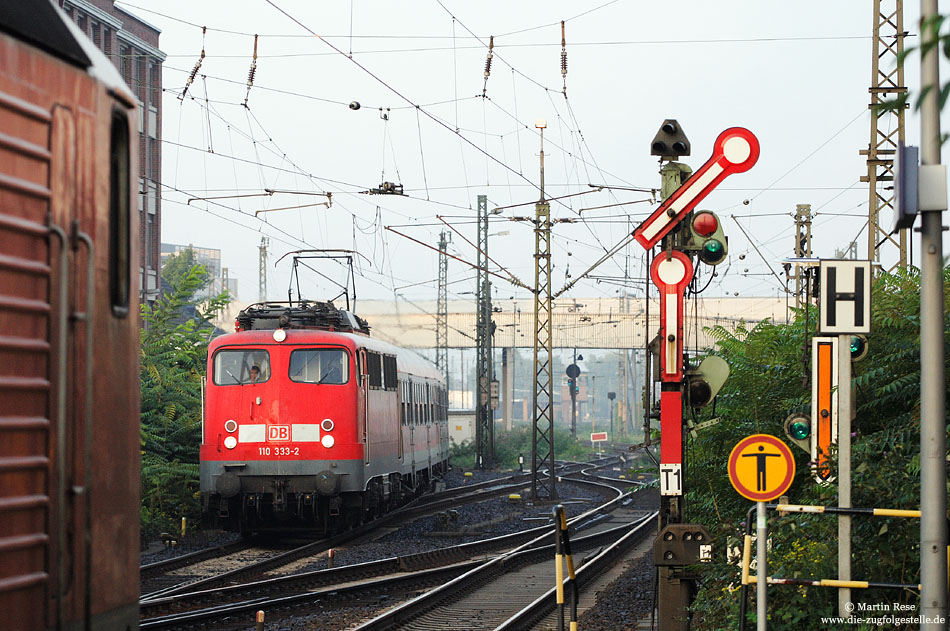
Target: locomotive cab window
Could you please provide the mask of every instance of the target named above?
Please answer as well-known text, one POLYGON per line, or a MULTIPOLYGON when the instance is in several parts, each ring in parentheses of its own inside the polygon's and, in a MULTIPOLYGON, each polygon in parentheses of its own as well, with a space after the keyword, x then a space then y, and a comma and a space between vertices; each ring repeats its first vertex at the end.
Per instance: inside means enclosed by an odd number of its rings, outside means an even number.
POLYGON ((343 349, 301 349, 292 351, 290 358, 289 377, 291 381, 300 383, 345 385, 349 380, 349 354, 343 349))
POLYGON ((130 290, 130 153, 128 122, 126 114, 117 108, 113 113, 111 124, 110 155, 109 264, 110 297, 113 314, 118 317, 126 317, 129 312, 130 290))
POLYGON ((251 385, 268 381, 271 373, 269 353, 262 349, 232 349, 228 350, 220 350, 214 355, 213 376, 214 384, 219 386, 240 385, 251 385))

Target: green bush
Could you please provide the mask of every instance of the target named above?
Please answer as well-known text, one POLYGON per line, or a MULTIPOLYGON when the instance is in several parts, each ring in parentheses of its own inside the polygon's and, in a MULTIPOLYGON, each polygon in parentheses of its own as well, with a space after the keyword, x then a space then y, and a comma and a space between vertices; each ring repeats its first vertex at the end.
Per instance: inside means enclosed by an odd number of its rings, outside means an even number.
POLYGON ((193 294, 206 284, 207 273, 197 264, 176 277, 171 290, 150 306, 143 306, 143 326, 140 356, 142 485, 141 531, 143 544, 160 532, 179 530, 181 517, 186 517, 191 524, 198 524, 200 515, 199 492, 199 459, 202 383, 204 377, 209 337, 212 329, 207 317, 228 302, 226 295, 221 295, 202 306, 196 303, 193 294))
MULTIPOLYGON (((792 323, 780 325, 764 322, 752 327, 740 323, 731 331, 719 326, 709 330, 719 343, 715 352, 728 361, 732 372, 715 406, 719 422, 688 442, 687 521, 705 524, 716 538, 716 562, 704 568, 700 590, 694 605, 693 628, 699 630, 737 628, 740 575, 736 560, 726 558, 726 550, 740 551, 747 510, 753 505, 732 489, 725 467, 729 452, 747 434, 768 433, 785 440, 783 424, 789 412, 809 410, 810 344, 806 355, 806 338, 816 334, 817 310, 799 311, 792 323)), ((872 322, 868 358, 853 365, 853 394, 857 404, 852 443, 852 506, 919 509, 919 411, 920 389, 919 338, 919 276, 916 269, 878 276, 873 289, 872 322)), ((770 511, 769 575, 815 579, 837 578, 837 520, 834 516, 796 514, 780 516, 770 511)), ((919 521, 910 519, 852 518, 852 579, 915 584, 919 579, 919 521)), ((821 616, 837 616, 837 589, 776 587, 769 589, 769 628, 778 631, 817 627, 821 616)), ((817 485, 810 472, 807 454, 792 446, 796 458, 797 476, 788 494, 791 504, 837 505, 837 485, 817 485)), ((897 590, 854 590, 851 597, 857 602, 895 602, 917 605, 917 593, 897 590)), ((950 299, 950 270, 944 270, 945 297, 950 299)), ((748 621, 755 619, 754 598, 749 598, 748 621)), ((708 408, 694 420, 710 420, 714 413, 708 408)))

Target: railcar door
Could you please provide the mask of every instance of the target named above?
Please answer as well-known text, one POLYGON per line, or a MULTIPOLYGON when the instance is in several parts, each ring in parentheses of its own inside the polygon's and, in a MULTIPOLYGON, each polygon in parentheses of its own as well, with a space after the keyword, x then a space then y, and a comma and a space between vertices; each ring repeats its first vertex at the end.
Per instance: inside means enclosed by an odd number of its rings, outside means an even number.
POLYGON ((404 458, 404 428, 407 420, 406 415, 406 411, 404 403, 405 399, 405 392, 406 382, 400 379, 396 390, 398 415, 398 428, 397 457, 401 462, 404 458))
POLYGON ((358 435, 363 443, 364 459, 365 464, 370 464, 370 442, 368 438, 367 412, 368 406, 369 380, 368 365, 365 347, 358 350, 358 363, 359 379, 357 403, 357 421, 358 435))

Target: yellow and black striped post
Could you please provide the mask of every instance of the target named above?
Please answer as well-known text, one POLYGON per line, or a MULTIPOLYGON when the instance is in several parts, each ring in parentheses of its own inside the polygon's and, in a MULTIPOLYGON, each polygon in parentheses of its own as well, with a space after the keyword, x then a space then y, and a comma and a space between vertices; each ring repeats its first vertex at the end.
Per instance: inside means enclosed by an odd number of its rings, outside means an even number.
POLYGON ((554 509, 556 544, 556 600, 558 608, 558 631, 564 631, 564 575, 563 570, 564 566, 562 559, 566 560, 568 572, 568 583, 571 590, 571 604, 570 631, 577 631, 577 612, 578 594, 575 579, 575 570, 571 551, 566 513, 563 505, 556 505, 554 509))

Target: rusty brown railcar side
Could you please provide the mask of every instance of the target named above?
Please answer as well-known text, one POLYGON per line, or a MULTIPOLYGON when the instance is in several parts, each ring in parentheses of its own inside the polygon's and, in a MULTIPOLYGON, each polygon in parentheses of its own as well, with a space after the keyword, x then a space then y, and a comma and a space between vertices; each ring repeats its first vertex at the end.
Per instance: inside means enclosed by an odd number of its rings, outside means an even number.
MULTIPOLYGON (((2 626, 18 629, 84 629, 124 629, 137 627, 139 522, 139 439, 137 274, 126 268, 128 305, 116 309, 113 288, 117 262, 127 267, 138 260, 134 239, 128 239, 129 257, 118 256, 110 243, 113 227, 112 140, 116 126, 125 126, 125 137, 135 139, 135 112, 85 70, 0 33, 0 611, 6 612, 2 626)), ((137 235, 136 213, 126 204, 123 229, 137 235)), ((126 176, 122 192, 134 204, 133 176, 126 176)))

